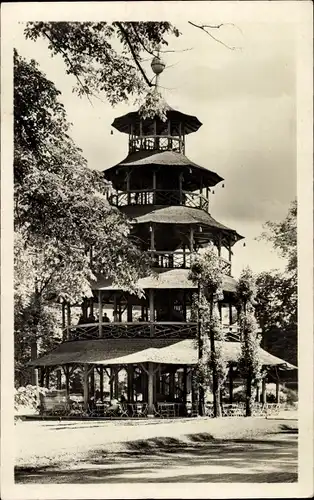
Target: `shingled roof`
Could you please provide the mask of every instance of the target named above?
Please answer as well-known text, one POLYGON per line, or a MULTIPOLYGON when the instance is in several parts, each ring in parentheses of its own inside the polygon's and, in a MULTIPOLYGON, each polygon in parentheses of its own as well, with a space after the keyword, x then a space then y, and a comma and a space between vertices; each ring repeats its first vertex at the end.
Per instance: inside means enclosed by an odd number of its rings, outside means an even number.
MULTIPOLYGON (((155 269, 153 275, 139 279, 138 283, 138 287, 142 289, 196 289, 197 287, 188 279, 189 269, 155 269)), ((92 283, 92 290, 121 290, 121 286, 113 284, 112 280, 106 279, 99 275, 97 282, 92 283)), ((223 290, 227 292, 234 292, 236 289, 236 280, 229 276, 224 276, 223 283, 223 290)))
POLYGON ((215 220, 209 213, 197 208, 189 207, 181 205, 175 206, 137 205, 130 206, 121 207, 121 209, 129 218, 133 219, 138 223, 143 223, 178 224, 203 225, 209 228, 222 230, 234 236, 234 240, 237 241, 244 238, 235 231, 236 230, 231 229, 215 220))
MULTIPOLYGON (((72 341, 62 343, 56 349, 34 361, 29 364, 33 366, 55 366, 73 363, 81 364, 85 363, 100 364, 105 366, 123 364, 137 364, 147 362, 182 365, 195 365, 198 361, 198 350, 196 340, 158 339, 148 338, 146 339, 107 339, 72 341)), ((283 369, 295 369, 295 366, 275 356, 260 348, 260 355, 263 366, 276 366, 283 369)), ((231 363, 237 363, 241 354, 241 344, 238 342, 224 342, 222 349, 226 360, 231 363)))
MULTIPOLYGON (((172 108, 164 101, 164 106, 168 108, 166 112, 168 120, 169 119, 173 122, 181 122, 184 127, 185 135, 196 131, 203 125, 196 116, 186 114, 172 108)), ((119 117, 115 118, 111 126, 115 128, 119 131, 125 133, 129 133, 129 127, 133 122, 134 126, 140 122, 140 116, 139 111, 133 111, 119 117)))

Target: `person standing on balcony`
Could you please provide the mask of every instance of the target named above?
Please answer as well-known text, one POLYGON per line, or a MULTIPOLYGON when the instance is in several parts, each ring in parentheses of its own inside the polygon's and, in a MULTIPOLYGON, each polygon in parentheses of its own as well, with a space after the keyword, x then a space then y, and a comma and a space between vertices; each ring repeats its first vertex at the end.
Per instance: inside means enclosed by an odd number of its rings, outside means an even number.
POLYGON ((96 319, 93 313, 91 312, 88 317, 88 323, 95 323, 96 321, 96 319))
POLYGON ((109 317, 108 317, 106 312, 105 312, 102 319, 102 322, 106 322, 109 323, 110 321, 109 317))

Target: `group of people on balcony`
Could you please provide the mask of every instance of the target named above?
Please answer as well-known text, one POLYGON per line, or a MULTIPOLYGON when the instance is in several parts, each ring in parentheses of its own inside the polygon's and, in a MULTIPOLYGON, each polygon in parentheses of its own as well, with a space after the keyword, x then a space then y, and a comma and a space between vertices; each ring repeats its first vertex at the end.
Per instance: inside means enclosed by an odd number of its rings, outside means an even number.
MULTIPOLYGON (((99 318, 96 318, 92 311, 86 318, 83 314, 79 317, 78 325, 83 324, 97 323, 99 322, 99 318)), ((109 317, 108 317, 107 313, 104 313, 102 320, 103 323, 109 323, 110 321, 109 317)))

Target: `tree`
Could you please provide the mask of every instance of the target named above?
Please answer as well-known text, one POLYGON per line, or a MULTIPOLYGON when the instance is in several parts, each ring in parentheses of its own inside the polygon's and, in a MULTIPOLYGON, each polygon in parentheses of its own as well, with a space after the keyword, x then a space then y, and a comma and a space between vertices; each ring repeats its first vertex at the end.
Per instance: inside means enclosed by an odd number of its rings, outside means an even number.
POLYGON ((55 312, 60 310, 60 301, 65 300, 71 304, 80 303, 84 297, 91 296, 91 285, 98 273, 112 279, 121 287, 134 293, 140 293, 136 284, 139 277, 148 270, 148 261, 129 237, 131 223, 116 209, 109 205, 107 197, 113 189, 100 173, 87 168, 85 159, 68 134, 70 128, 63 105, 59 101, 60 93, 51 81, 47 80, 34 61, 29 62, 19 56, 15 50, 14 57, 14 167, 15 279, 15 326, 18 363, 17 368, 21 370, 30 354, 32 358, 36 357, 38 340, 47 347, 47 340, 61 337, 56 326, 55 312), (93 248, 93 261, 89 256, 88 251, 93 248))
POLYGON ((268 221, 265 225, 266 231, 259 237, 272 243, 274 247, 287 262, 287 264, 284 272, 274 271, 260 273, 257 277, 256 314, 261 327, 263 331, 263 345, 276 355, 285 359, 293 364, 297 364, 297 249, 297 205, 296 200, 291 203, 287 216, 281 221, 277 223, 268 221))
POLYGON ((214 413, 215 417, 221 416, 220 390, 226 375, 226 367, 222 352, 223 333, 220 322, 217 316, 217 302, 223 298, 222 286, 223 278, 223 273, 219 257, 215 253, 213 247, 209 246, 204 252, 195 255, 193 259, 189 276, 193 283, 198 284, 198 295, 195 301, 195 305, 198 313, 199 335, 198 339, 199 357, 199 364, 198 369, 200 381, 200 404, 202 407, 203 401, 203 385, 208 379, 208 373, 212 374, 214 413), (220 340, 218 345, 216 340, 220 340))
POLYGON ((255 280, 252 272, 248 267, 242 271, 237 284, 237 296, 240 307, 240 319, 241 345, 241 356, 239 362, 239 368, 246 380, 246 416, 252 416, 252 410, 253 399, 252 390, 252 385, 257 383, 261 376, 261 371, 262 367, 260 357, 260 341, 257 322, 255 318, 253 305, 255 304, 254 300, 256 292, 255 280))
MULTIPOLYGON (((163 114, 163 102, 160 94, 149 90, 156 88, 156 80, 149 75, 147 69, 147 58, 150 62, 155 55, 174 51, 168 48, 169 39, 182 35, 177 28, 168 22, 117 22, 110 23, 100 22, 28 22, 25 31, 26 37, 35 41, 40 38, 47 40, 49 49, 52 55, 60 55, 65 63, 67 73, 75 76, 77 83, 74 89, 79 95, 85 95, 89 98, 104 95, 112 105, 127 101, 131 98, 144 97, 140 112, 151 114, 163 114)), ((228 26, 239 29, 233 23, 223 23, 216 25, 205 25, 188 22, 194 27, 202 30, 213 40, 232 50, 238 49, 228 45, 212 34, 228 26)))

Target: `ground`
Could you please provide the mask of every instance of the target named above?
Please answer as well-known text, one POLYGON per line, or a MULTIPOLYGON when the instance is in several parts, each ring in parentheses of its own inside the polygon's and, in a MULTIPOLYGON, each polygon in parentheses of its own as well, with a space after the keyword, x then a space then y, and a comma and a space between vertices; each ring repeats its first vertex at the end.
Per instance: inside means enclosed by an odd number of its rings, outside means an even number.
POLYGON ((179 421, 111 421, 19 422, 16 426, 17 455, 15 476, 18 483, 92 483, 193 482, 297 482, 297 419, 233 418, 221 419, 194 419, 179 421))

